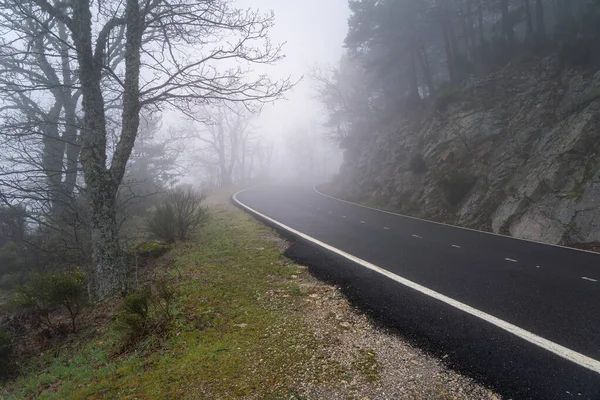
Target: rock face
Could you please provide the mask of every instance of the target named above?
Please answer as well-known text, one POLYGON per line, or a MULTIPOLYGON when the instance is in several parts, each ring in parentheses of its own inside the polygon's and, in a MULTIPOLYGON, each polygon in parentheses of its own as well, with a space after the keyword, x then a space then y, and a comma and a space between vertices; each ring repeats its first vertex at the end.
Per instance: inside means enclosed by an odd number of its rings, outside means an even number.
POLYGON ((333 194, 353 200, 371 201, 407 214, 554 244, 578 245, 600 242, 600 165, 598 155, 600 148, 600 74, 567 71, 558 75, 555 60, 548 58, 532 64, 509 66, 502 71, 472 84, 461 92, 457 100, 420 118, 401 118, 361 138, 347 153, 340 174, 330 188, 333 194))

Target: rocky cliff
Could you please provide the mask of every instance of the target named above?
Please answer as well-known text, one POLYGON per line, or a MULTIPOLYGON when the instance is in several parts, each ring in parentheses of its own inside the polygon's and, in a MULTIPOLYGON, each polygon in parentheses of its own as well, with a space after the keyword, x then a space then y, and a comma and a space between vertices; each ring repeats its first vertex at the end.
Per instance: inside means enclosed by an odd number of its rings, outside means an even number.
POLYGON ((329 188, 332 194, 356 201, 370 202, 411 215, 538 241, 587 247, 600 242, 600 165, 598 155, 600 148, 600 71, 566 71, 559 73, 556 58, 548 58, 515 63, 484 79, 471 82, 459 90, 443 90, 426 110, 396 118, 391 122, 363 135, 346 153, 340 174, 329 188))

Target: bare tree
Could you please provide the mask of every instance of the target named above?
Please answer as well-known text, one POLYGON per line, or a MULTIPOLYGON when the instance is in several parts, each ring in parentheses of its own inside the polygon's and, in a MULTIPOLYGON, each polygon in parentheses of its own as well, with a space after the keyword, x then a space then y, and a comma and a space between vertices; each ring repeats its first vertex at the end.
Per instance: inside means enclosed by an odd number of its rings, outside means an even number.
POLYGON ((376 98, 371 92, 369 85, 370 78, 364 68, 344 55, 340 61, 339 68, 320 69, 316 67, 312 72, 311 77, 314 83, 318 99, 324 104, 329 115, 326 125, 329 137, 338 143, 344 149, 349 145, 348 140, 353 129, 359 126, 364 126, 369 118, 376 112, 376 98))
POLYGON ((261 141, 253 132, 250 121, 257 116, 242 105, 233 103, 222 103, 216 106, 202 109, 199 113, 203 121, 203 128, 197 133, 196 137, 200 145, 196 159, 201 168, 206 172, 216 174, 214 180, 219 187, 228 187, 235 183, 244 183, 251 179, 255 158, 258 154, 258 147, 261 141))
MULTIPOLYGON (((59 87, 80 90, 81 106, 80 162, 85 182, 85 195, 90 207, 90 216, 96 299, 104 299, 123 285, 125 268, 117 233, 116 210, 116 196, 137 136, 142 106, 157 109, 173 107, 189 114, 195 106, 223 100, 238 102, 263 102, 276 100, 290 85, 289 81, 273 82, 266 76, 256 76, 240 65, 275 63, 281 56, 281 47, 270 44, 268 32, 273 23, 273 15, 233 8, 229 0, 108 0, 95 2, 90 0, 51 1, 46 0, 3 0, 0 4, 0 19, 4 25, 9 21, 26 21, 45 42, 53 41, 70 50, 68 60, 71 71, 77 71, 77 81, 62 82, 59 87), (122 52, 115 51, 115 47, 123 48, 122 52)), ((6 54, 5 58, 17 62, 21 54, 31 50, 30 37, 17 35, 9 41, 18 52, 6 54)))
MULTIPOLYGON (((0 117, 2 124, 0 128, 1 147, 6 156, 1 167, 2 174, 0 181, 5 192, 10 192, 9 198, 42 200, 35 205, 46 209, 51 214, 58 217, 69 204, 77 183, 77 164, 80 151, 77 106, 82 92, 74 87, 77 78, 71 64, 72 50, 65 45, 66 33, 64 24, 56 22, 56 36, 46 37, 40 25, 48 25, 47 19, 37 23, 31 19, 1 18, 0 25, 2 36, 0 43, 0 91, 3 95, 0 117), (13 40, 15 36, 28 41, 26 48, 18 40, 13 40)), ((0 9, 8 7, 7 2, 1 1, 0 9)), ((27 3, 20 6, 26 9, 27 3)))

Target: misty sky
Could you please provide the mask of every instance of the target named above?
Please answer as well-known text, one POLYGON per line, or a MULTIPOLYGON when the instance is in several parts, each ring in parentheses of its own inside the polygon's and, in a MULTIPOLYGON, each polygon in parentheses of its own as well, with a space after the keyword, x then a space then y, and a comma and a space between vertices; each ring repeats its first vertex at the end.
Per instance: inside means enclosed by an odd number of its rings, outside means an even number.
POLYGON ((319 118, 318 114, 323 108, 315 99, 312 85, 307 76, 314 65, 336 65, 343 51, 342 47, 347 31, 347 22, 349 15, 348 0, 238 0, 238 6, 257 8, 263 11, 273 10, 276 15, 276 25, 271 34, 272 42, 287 42, 284 49, 286 57, 276 67, 268 70, 269 74, 281 77, 291 76, 297 79, 304 75, 305 79, 283 100, 272 106, 266 106, 259 123, 261 128, 272 137, 277 136, 299 124, 303 124, 310 119, 319 118))

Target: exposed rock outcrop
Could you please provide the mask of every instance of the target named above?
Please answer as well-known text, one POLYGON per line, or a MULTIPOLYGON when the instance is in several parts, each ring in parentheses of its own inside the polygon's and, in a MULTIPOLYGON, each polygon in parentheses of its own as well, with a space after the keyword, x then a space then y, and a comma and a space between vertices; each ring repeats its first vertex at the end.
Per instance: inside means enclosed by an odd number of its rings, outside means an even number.
POLYGON ((453 102, 420 118, 399 118, 387 126, 362 137, 361 141, 348 150, 340 174, 330 188, 334 194, 354 200, 376 200, 382 205, 412 215, 549 243, 573 245, 600 242, 600 166, 598 156, 600 149, 600 74, 567 71, 558 75, 555 59, 550 57, 538 61, 509 66, 489 77, 469 84, 453 102))

